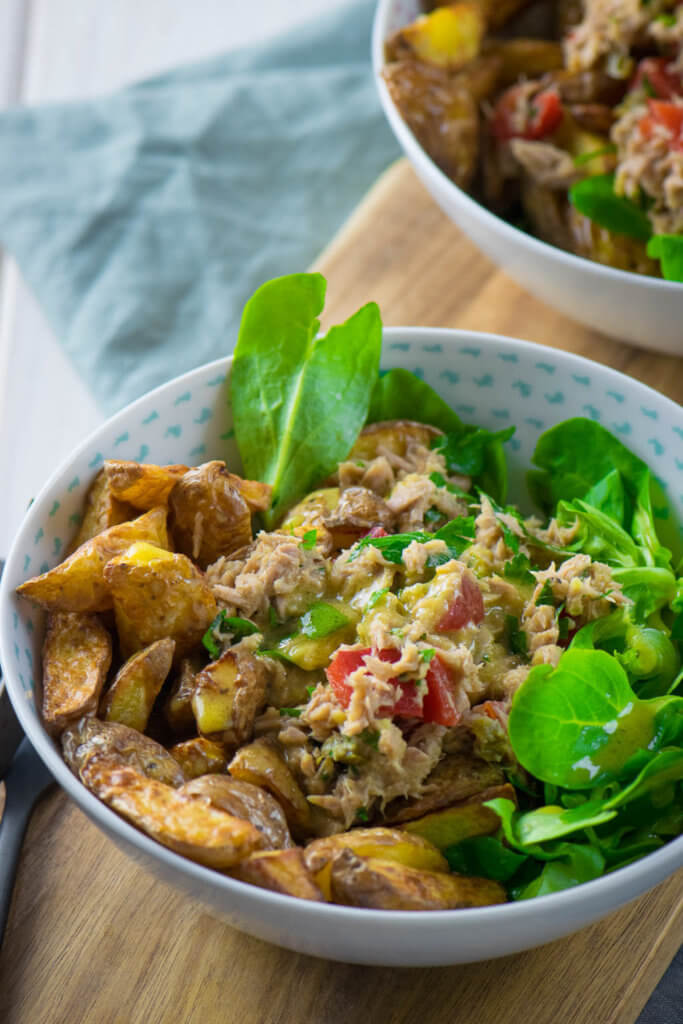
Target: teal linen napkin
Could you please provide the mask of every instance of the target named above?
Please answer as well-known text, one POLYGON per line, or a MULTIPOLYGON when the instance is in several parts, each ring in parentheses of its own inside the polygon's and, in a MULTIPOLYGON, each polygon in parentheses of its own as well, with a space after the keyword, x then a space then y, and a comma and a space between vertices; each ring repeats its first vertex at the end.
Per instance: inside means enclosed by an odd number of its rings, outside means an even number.
POLYGON ((109 413, 169 378, 232 351, 243 303, 266 278, 307 268, 382 170, 399 152, 383 119, 370 66, 370 31, 373 3, 363 0, 334 12, 267 45, 222 56, 166 73, 98 100, 8 111, 0 117, 0 243, 14 256, 54 330, 105 413, 109 413))

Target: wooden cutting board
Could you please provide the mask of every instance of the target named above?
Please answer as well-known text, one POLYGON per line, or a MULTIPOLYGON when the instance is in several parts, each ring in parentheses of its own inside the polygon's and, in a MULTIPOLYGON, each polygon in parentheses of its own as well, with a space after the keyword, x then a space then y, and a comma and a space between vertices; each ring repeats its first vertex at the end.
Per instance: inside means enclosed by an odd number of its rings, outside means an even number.
MULTIPOLYGON (((682 872, 610 918, 569 938, 523 954, 473 965, 418 970, 362 967, 331 963, 281 950, 230 929, 126 859, 60 792, 49 795, 35 812, 26 843, 0 965, 0 1020, 5 1024, 215 1024, 328 1024, 381 1021, 385 1024, 470 1024, 476 1022, 503 1024, 632 1024, 683 939, 682 872)), ((386 173, 315 265, 329 277, 327 322, 346 316, 371 297, 380 303, 386 323, 475 328, 518 336, 580 353, 631 374, 679 401, 683 398, 682 360, 626 347, 571 323, 529 296, 481 255, 441 214, 403 160, 386 173)))

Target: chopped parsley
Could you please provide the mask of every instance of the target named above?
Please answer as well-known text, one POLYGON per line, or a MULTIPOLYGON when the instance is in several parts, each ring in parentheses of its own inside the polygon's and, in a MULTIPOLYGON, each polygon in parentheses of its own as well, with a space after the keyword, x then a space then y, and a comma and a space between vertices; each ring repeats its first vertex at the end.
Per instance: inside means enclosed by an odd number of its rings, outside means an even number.
POLYGON ((272 628, 278 627, 281 623, 274 609, 271 604, 268 609, 268 613, 269 623, 272 628))
POLYGON ((310 550, 314 548, 317 540, 317 529, 312 529, 304 533, 301 543, 301 547, 305 550, 310 550))
POLYGON ((541 591, 538 596, 535 602, 535 606, 548 605, 554 605, 554 594, 550 580, 546 580, 541 591))
POLYGON ((378 749, 380 734, 378 730, 371 730, 367 728, 359 734, 359 738, 367 745, 376 750, 378 749))
POLYGON ((246 618, 227 616, 224 608, 215 618, 202 638, 202 643, 213 659, 218 658, 222 652, 222 642, 229 633, 238 638, 254 634, 260 631, 258 626, 246 618))
POLYGON ((519 552, 506 562, 503 572, 503 576, 508 579, 512 579, 527 583, 531 583, 535 582, 534 578, 531 572, 531 562, 526 554, 519 552))
POLYGON ((419 658, 421 662, 425 662, 429 664, 436 653, 435 649, 422 649, 419 653, 419 658))
POLYGON ((506 615, 506 627, 507 641, 511 652, 528 659, 528 641, 527 634, 519 627, 519 619, 513 615, 506 615))
POLYGON ((369 611, 376 606, 383 597, 388 593, 390 589, 389 586, 372 592, 370 596, 366 607, 366 611, 369 611))
POLYGON ((290 708, 284 707, 286 708, 280 708, 279 711, 280 715, 290 717, 297 718, 301 716, 302 712, 302 708, 288 707, 290 708))
POLYGON ((369 816, 367 808, 363 807, 359 807, 356 812, 356 820, 366 824, 369 820, 369 816))
POLYGON ((435 507, 433 506, 428 508, 424 514, 424 522, 426 526, 432 526, 444 518, 443 514, 435 507))

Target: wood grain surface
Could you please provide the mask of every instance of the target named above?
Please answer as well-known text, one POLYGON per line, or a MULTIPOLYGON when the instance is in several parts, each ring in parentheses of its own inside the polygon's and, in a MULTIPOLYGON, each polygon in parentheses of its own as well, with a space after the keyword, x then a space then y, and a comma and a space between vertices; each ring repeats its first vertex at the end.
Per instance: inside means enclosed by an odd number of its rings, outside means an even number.
MULTIPOLYGON (((278 949, 232 930, 128 860, 59 792, 39 804, 29 830, 0 964, 0 1021, 4 1024, 219 1024, 375 1024, 474 1024, 517 1024, 632 1024, 683 939, 682 872, 611 917, 571 937, 523 954, 473 965, 416 970, 334 964, 278 949)), ((380 303, 386 323, 470 327, 520 336, 584 354, 629 373, 680 401, 683 396, 682 361, 626 347, 571 323, 529 296, 500 272, 443 218, 403 161, 385 175, 316 265, 329 277, 327 322, 349 313, 371 297, 380 303)))

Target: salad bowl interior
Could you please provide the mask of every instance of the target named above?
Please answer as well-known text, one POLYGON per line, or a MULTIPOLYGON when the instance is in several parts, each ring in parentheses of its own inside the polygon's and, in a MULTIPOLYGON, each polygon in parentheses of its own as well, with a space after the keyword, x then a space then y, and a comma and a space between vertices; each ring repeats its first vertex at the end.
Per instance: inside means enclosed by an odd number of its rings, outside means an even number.
MULTIPOLYGON (((683 837, 611 874, 572 889, 518 903, 475 909, 436 912, 372 911, 304 901, 249 886, 183 858, 151 840, 97 800, 72 774, 43 727, 38 711, 43 617, 29 602, 18 599, 14 589, 28 577, 58 564, 71 540, 88 487, 104 458, 194 465, 217 457, 239 472, 240 467, 227 391, 231 359, 223 359, 198 369, 151 392, 118 414, 96 431, 49 480, 29 510, 9 555, 0 590, 0 654, 9 694, 25 732, 58 781, 82 810, 131 856, 237 928, 293 950, 347 962, 407 966, 455 964, 506 955, 559 938, 602 917, 663 880, 683 863, 683 837)), ((683 435, 683 415, 677 405, 636 381, 580 357, 512 339, 460 331, 414 328, 392 328, 384 330, 382 368, 407 367, 434 387, 464 420, 495 430, 514 424, 516 431, 508 446, 511 501, 532 512, 524 480, 538 435, 556 422, 574 416, 591 417, 611 430, 648 463, 665 488, 672 516, 683 522, 683 493, 678 465, 683 435)))
POLYGON ((572 319, 621 341, 672 354, 683 354, 683 336, 680 325, 683 314, 683 284, 616 269, 575 255, 540 240, 493 213, 453 182, 432 160, 403 119, 392 99, 383 77, 386 41, 394 32, 415 20, 423 11, 420 0, 379 0, 374 20, 372 40, 372 64, 381 103, 390 126, 416 174, 444 212, 490 259, 535 296, 572 319))

